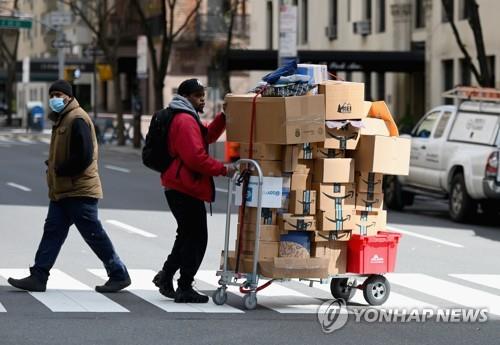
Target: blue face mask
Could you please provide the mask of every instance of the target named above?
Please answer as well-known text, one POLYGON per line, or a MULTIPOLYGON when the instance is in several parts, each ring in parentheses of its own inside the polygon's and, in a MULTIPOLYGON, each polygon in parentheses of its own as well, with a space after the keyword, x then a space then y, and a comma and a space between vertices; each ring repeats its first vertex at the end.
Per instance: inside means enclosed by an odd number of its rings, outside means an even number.
POLYGON ((65 106, 64 99, 62 98, 55 97, 49 99, 49 106, 52 110, 53 111, 57 113, 61 112, 64 108, 65 106))

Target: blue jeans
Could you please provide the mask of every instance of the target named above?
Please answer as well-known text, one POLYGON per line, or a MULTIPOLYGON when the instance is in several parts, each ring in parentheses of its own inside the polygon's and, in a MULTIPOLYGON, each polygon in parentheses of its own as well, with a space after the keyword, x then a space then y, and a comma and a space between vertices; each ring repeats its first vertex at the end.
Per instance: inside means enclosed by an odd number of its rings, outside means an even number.
POLYGON ((97 199, 82 197, 72 197, 56 201, 50 201, 48 212, 44 227, 44 232, 35 257, 35 262, 34 266, 30 268, 31 273, 43 281, 48 279, 50 269, 53 267, 61 248, 68 234, 70 226, 75 224, 78 230, 88 245, 103 263, 109 278, 116 280, 123 280, 129 277, 127 270, 125 266, 116 253, 110 239, 103 228, 98 218, 97 199))

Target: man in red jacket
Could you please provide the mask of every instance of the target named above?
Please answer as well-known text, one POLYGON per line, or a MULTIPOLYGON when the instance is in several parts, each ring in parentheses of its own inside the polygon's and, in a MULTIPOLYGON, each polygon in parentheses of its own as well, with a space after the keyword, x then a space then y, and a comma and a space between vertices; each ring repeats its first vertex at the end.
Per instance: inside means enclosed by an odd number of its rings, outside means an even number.
POLYGON ((208 151, 208 145, 216 141, 225 129, 225 115, 221 113, 206 127, 200 120, 199 113, 202 113, 205 105, 205 92, 204 87, 198 79, 189 79, 181 83, 169 107, 175 114, 171 122, 168 133, 168 148, 170 156, 175 158, 167 169, 161 175, 161 180, 168 204, 178 224, 177 235, 171 253, 165 262, 161 271, 156 275, 154 282, 164 296, 175 299, 176 303, 208 303, 208 297, 200 294, 192 288, 194 277, 203 259, 207 244, 207 213, 205 207, 205 202, 213 202, 215 198, 215 188, 213 176, 224 176, 234 174, 234 167, 230 165, 225 165, 209 156, 208 151), (173 277, 177 270, 181 270, 176 292, 173 286, 173 277))

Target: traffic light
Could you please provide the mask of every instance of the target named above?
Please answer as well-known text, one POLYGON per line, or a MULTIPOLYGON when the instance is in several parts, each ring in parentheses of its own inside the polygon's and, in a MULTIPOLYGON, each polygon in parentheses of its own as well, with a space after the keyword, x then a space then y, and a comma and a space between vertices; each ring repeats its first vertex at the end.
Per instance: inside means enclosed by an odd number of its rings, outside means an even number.
POLYGON ((64 68, 64 79, 69 82, 73 82, 75 79, 79 79, 81 75, 81 72, 79 68, 72 66, 68 66, 64 68))
POLYGON ((112 72, 111 65, 107 64, 97 64, 97 68, 99 75, 100 80, 103 81, 112 80, 113 74, 112 76, 112 72))

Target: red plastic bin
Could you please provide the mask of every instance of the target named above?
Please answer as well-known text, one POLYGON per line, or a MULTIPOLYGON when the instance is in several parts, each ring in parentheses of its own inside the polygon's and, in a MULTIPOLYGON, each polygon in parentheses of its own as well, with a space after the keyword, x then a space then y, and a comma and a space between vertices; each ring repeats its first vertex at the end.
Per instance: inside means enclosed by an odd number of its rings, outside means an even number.
POLYGON ((352 235, 348 245, 347 271, 351 273, 368 274, 383 273, 394 272, 396 260, 397 248, 401 234, 392 232, 379 231, 376 236, 372 236, 352 235))

